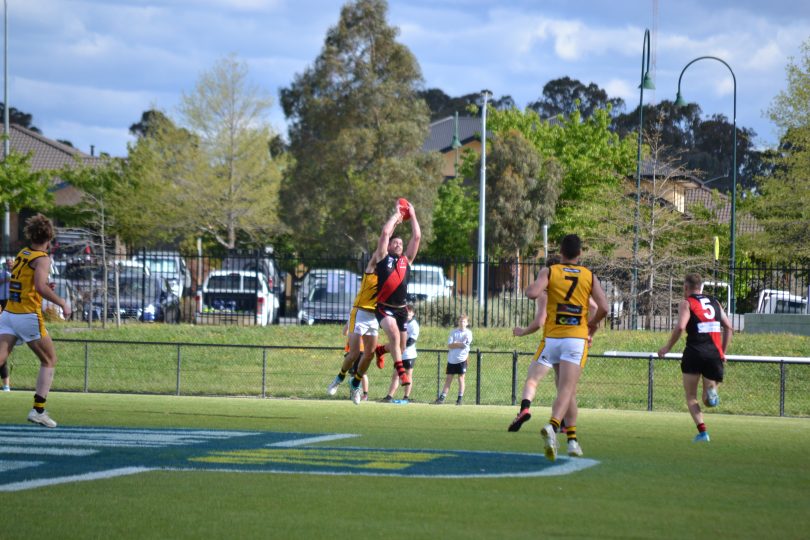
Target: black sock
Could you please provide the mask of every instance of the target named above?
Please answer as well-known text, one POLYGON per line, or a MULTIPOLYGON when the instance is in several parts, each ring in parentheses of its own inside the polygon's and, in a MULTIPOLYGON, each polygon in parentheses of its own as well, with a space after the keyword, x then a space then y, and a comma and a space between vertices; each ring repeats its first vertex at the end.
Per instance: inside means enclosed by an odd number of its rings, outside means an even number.
POLYGON ((529 409, 531 405, 531 400, 525 399, 524 399, 521 401, 520 410, 529 409))
POLYGON ((43 397, 35 393, 34 400, 34 409, 40 414, 44 412, 45 408, 46 398, 43 397))

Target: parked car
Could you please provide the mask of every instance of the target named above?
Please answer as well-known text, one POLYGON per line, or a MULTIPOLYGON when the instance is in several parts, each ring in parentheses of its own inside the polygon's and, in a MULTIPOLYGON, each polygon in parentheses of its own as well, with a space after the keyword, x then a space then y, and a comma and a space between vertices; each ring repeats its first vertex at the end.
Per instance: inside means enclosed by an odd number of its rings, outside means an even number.
POLYGON ((298 318, 300 324, 306 324, 344 322, 348 316, 360 286, 361 276, 349 271, 338 269, 312 269, 306 276, 299 291, 300 295, 298 318))
POLYGON ((152 274, 162 277, 168 280, 169 285, 173 293, 178 297, 182 296, 184 289, 190 288, 191 284, 191 276, 184 260, 178 252, 166 251, 148 251, 134 254, 133 260, 143 264, 149 269, 152 274))
POLYGON ((276 296, 268 286, 268 279, 264 274, 252 271, 215 270, 209 273, 201 289, 196 295, 197 311, 195 319, 196 324, 214 323, 256 324, 262 326, 277 322, 279 302, 276 296))
MULTIPOLYGON (((173 293, 166 279, 155 276, 149 276, 126 274, 120 274, 118 281, 118 296, 119 312, 121 319, 133 319, 144 322, 157 322, 178 323, 180 318, 180 301, 178 296, 173 293)), ((101 319, 103 312, 103 295, 100 289, 95 289, 92 304, 86 303, 83 309, 83 317, 86 321, 90 316, 91 304, 93 320, 101 319)), ((108 279, 107 292, 107 319, 115 318, 116 300, 114 275, 108 279)))
POLYGON ((808 313, 808 303, 807 299, 784 290, 766 289, 759 292, 756 313, 761 314, 789 313, 798 314, 803 314, 808 313))
POLYGON ((407 290, 407 294, 410 301, 432 300, 438 297, 450 297, 452 293, 454 282, 446 278, 441 267, 432 265, 418 264, 411 265, 407 290))
POLYGON ((278 268, 273 258, 267 257, 258 257, 247 254, 243 256, 233 255, 226 257, 222 262, 222 270, 240 270, 258 272, 267 277, 267 284, 269 289, 279 297, 283 298, 285 293, 285 281, 283 278, 283 274, 278 268))
MULTIPOLYGON (((89 303, 91 291, 94 297, 98 291, 103 289, 104 277, 102 265, 94 260, 89 260, 85 258, 79 258, 68 261, 64 268, 63 277, 69 280, 84 302, 89 303)), ((151 275, 149 269, 139 262, 127 260, 120 260, 108 263, 107 274, 108 284, 114 284, 114 279, 116 268, 120 278, 147 279, 151 275)))

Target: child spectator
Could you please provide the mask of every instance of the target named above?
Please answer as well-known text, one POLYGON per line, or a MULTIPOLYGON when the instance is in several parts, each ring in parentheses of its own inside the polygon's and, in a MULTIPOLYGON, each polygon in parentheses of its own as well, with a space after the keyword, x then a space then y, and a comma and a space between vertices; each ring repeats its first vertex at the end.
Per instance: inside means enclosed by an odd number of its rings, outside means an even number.
POLYGON ((451 332, 448 341, 448 356, 444 388, 434 404, 443 404, 449 391, 452 380, 454 375, 458 375, 458 397, 455 405, 461 405, 465 388, 465 374, 467 370, 467 360, 473 338, 471 331, 467 328, 468 324, 468 318, 466 314, 461 314, 458 319, 458 327, 451 332))

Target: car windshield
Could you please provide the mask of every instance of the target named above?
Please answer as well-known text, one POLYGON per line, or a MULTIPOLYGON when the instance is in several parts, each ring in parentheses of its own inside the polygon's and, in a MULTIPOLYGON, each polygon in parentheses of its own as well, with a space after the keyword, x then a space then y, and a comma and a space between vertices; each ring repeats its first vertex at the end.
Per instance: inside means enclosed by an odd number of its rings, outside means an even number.
POLYGON ((441 274, 435 270, 427 269, 414 269, 410 275, 409 280, 412 283, 418 283, 436 285, 441 285, 443 281, 441 274))
MULTIPOLYGON (((143 279, 139 277, 133 277, 121 276, 118 281, 119 285, 119 294, 122 296, 139 296, 144 293, 155 289, 158 285, 150 279, 143 279)), ((112 277, 108 282, 108 290, 109 294, 113 294, 115 285, 115 281, 112 277)))
POLYGON ((799 301, 781 300, 777 300, 774 312, 777 313, 804 313, 807 305, 803 302, 799 301))
POLYGON ((176 273, 177 269, 176 261, 173 259, 162 258, 158 259, 152 259, 146 258, 145 263, 153 273, 166 273, 171 274, 176 273))
POLYGON ((350 276, 337 273, 331 273, 324 276, 319 276, 310 291, 307 298, 310 302, 329 303, 349 303, 353 301, 358 289, 358 282, 350 276))
POLYGON ((237 273, 232 274, 218 275, 209 276, 208 283, 208 289, 241 290, 250 291, 261 290, 260 284, 256 276, 243 276, 237 273), (240 282, 244 281, 244 289, 241 289, 240 282))

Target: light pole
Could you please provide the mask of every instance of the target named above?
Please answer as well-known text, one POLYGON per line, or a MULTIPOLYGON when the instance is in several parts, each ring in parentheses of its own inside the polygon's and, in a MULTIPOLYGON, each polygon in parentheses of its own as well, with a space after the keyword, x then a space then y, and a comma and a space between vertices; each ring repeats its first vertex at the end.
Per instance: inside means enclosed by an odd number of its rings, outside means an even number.
POLYGON ((728 63, 720 58, 713 56, 701 56, 690 61, 683 69, 680 74, 678 82, 678 89, 676 97, 675 106, 679 107, 686 106, 686 102, 681 95, 681 83, 684 72, 695 62, 706 59, 716 60, 726 66, 731 74, 733 79, 733 152, 731 198, 730 233, 729 290, 728 310, 730 314, 735 313, 735 282, 736 260, 736 192, 737 160, 736 127, 736 114, 737 88, 736 77, 732 69, 728 63))
MULTIPOLYGON (((5 162, 10 152, 9 112, 8 97, 8 57, 7 53, 8 47, 8 29, 7 6, 7 0, 4 0, 4 112, 3 116, 4 130, 4 151, 3 158, 5 162)), ((3 231, 2 244, 3 256, 9 255, 10 225, 10 211, 8 201, 4 201, 4 210, 3 231)))
POLYGON ((485 254, 485 222, 486 194, 485 190, 486 184, 486 120, 488 99, 491 94, 488 90, 482 90, 483 100, 481 142, 482 140, 479 196, 478 248, 479 271, 478 274, 478 291, 479 305, 483 307, 485 302, 485 277, 486 273, 485 254))
POLYGON ((641 173, 641 165, 643 130, 643 97, 644 89, 656 89, 649 73, 650 61, 650 29, 645 29, 643 44, 641 69, 639 111, 639 126, 637 152, 636 201, 634 227, 633 258, 633 267, 631 287, 631 329, 637 329, 638 323, 638 284, 640 217, 641 173))

